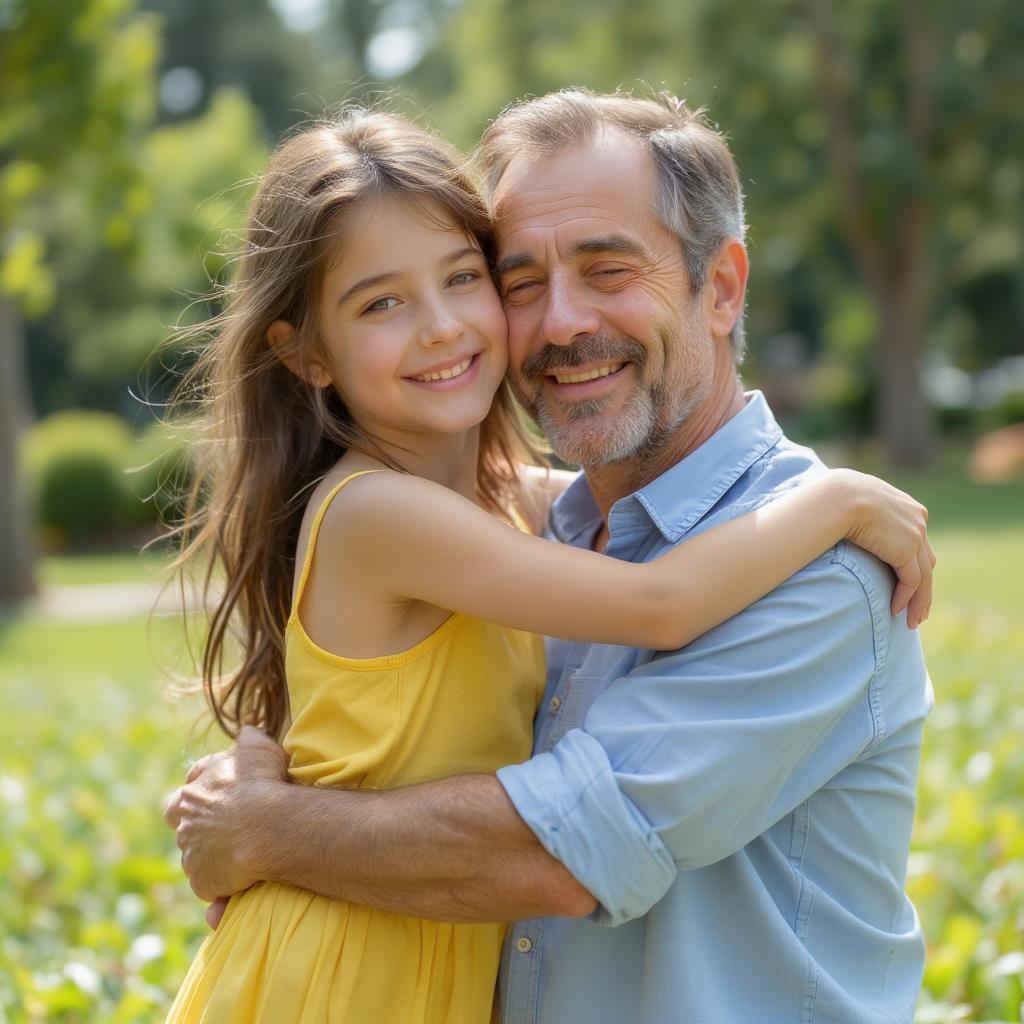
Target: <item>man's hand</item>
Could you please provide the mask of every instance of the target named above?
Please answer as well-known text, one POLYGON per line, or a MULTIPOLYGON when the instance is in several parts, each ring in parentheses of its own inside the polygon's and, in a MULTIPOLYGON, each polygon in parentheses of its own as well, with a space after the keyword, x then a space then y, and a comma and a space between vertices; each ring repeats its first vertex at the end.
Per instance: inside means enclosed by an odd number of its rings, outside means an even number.
POLYGON ((389 791, 363 791, 290 784, 286 778, 284 751, 258 730, 244 729, 233 749, 201 759, 194 765, 183 788, 168 800, 165 817, 176 830, 184 868, 197 895, 211 903, 206 916, 211 927, 218 927, 226 898, 261 880, 276 880, 325 896, 411 916, 450 921, 496 921, 544 915, 581 916, 593 911, 596 901, 543 846, 519 815, 497 778, 486 774, 464 775, 389 791))
POLYGON ((175 831, 182 854, 182 865, 197 896, 213 903, 207 914, 207 921, 215 928, 223 911, 223 899, 247 888, 261 879, 254 873, 254 836, 260 824, 260 799, 268 790, 287 783, 287 758, 281 747, 256 728, 243 727, 236 744, 226 751, 201 758, 190 769, 184 786, 170 796, 164 810, 165 822, 175 831))

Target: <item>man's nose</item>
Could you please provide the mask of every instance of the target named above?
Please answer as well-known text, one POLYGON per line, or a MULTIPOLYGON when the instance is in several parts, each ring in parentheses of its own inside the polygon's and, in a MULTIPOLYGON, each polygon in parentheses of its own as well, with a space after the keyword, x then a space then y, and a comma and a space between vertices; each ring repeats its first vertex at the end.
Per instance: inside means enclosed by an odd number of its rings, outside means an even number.
POLYGON ((549 282, 544 299, 545 304, 540 327, 543 341, 556 345, 569 345, 582 336, 589 336, 598 332, 600 325, 597 313, 580 284, 554 274, 549 282))

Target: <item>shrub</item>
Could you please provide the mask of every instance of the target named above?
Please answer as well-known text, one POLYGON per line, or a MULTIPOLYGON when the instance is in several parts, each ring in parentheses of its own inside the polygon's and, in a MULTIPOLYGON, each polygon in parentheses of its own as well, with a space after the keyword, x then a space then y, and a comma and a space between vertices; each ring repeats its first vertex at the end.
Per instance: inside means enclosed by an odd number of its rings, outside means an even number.
POLYGON ((124 502, 123 486, 117 469, 106 453, 83 451, 58 452, 47 465, 40 479, 37 499, 39 520, 46 527, 61 531, 72 541, 80 541, 92 535, 101 534, 116 528, 124 502))
POLYGON ((130 494, 123 479, 123 470, 133 442, 129 427, 117 416, 102 412, 69 410, 50 415, 29 432, 24 447, 25 463, 34 495, 40 525, 61 545, 67 542, 77 543, 117 529, 124 524, 130 494))
POLYGON ((173 519, 179 513, 181 496, 187 488, 187 437, 183 428, 172 435, 162 424, 154 424, 136 439, 127 424, 117 416, 106 412, 71 410, 50 415, 29 432, 24 445, 24 463, 35 499, 39 525, 57 547, 100 539, 116 531, 153 524, 162 518, 173 519))

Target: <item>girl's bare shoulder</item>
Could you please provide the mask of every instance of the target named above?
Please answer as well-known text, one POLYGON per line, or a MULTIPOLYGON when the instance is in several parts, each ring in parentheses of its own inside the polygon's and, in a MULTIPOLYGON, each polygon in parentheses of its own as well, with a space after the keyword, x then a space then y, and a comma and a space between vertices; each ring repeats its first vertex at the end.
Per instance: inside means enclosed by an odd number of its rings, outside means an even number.
POLYGON ((328 475, 323 482, 324 490, 319 500, 321 505, 339 483, 345 482, 326 508, 320 527, 320 542, 330 555, 343 557, 354 564, 368 564, 387 551, 397 536, 429 535, 431 523, 481 515, 481 511, 473 502, 439 483, 415 475, 384 468, 377 468, 353 479, 359 470, 328 475))

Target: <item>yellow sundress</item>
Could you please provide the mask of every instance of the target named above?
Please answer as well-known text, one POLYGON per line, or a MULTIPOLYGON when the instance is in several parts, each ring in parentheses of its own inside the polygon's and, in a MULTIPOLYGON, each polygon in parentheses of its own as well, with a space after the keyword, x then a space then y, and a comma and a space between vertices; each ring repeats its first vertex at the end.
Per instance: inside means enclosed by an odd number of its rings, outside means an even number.
MULTIPOLYGON (((283 741, 292 781, 308 785, 372 789, 393 788, 465 772, 488 772, 530 756, 532 719, 543 690, 543 650, 539 637, 455 613, 422 642, 399 654, 365 659, 342 658, 315 645, 297 616, 322 518, 337 492, 358 474, 350 475, 334 488, 317 511, 286 634, 286 667, 293 722, 283 741)), ((261 883, 231 899, 220 926, 203 943, 170 1010, 168 1021, 177 1024, 327 1024, 485 1024, 490 1021, 504 925, 437 922, 398 915, 332 899, 278 883, 261 883)))

